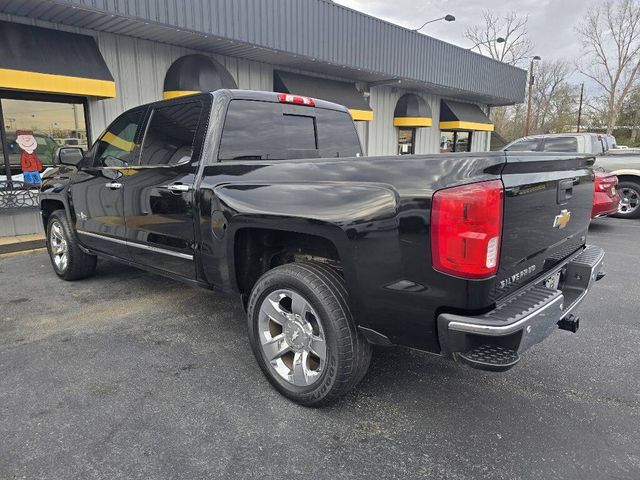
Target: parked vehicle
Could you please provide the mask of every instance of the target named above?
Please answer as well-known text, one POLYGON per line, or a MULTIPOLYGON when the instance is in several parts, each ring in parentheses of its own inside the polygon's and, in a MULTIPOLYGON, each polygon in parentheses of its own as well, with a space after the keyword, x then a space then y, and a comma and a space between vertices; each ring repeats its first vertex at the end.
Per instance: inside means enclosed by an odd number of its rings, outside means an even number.
POLYGON ((619 218, 640 218, 640 152, 617 150, 608 152, 607 154, 596 158, 595 166, 617 176, 618 180, 618 188, 620 200, 618 212, 613 215, 619 218))
POLYGON ((618 180, 616 176, 602 171, 596 171, 594 183, 594 198, 591 218, 598 218, 610 215, 617 214, 620 202, 620 196, 617 188, 618 184, 618 180))
POLYGON ((516 140, 504 147, 503 151, 566 152, 572 152, 597 156, 595 166, 618 177, 618 187, 620 200, 618 211, 611 215, 621 218, 640 218, 640 152, 632 151, 618 147, 613 136, 594 133, 568 133, 566 134, 550 134, 525 137, 516 140))
POLYGON ((519 138, 508 144, 501 150, 506 151, 563 152, 570 153, 576 153, 588 155, 601 155, 608 151, 615 142, 614 137, 596 133, 562 133, 560 134, 545 134, 535 135, 519 138))
POLYGON ((77 147, 59 150, 60 170, 42 182, 41 208, 53 270, 64 280, 76 280, 94 274, 97 256, 115 260, 193 284, 238 294, 247 310, 249 341, 260 367, 276 390, 302 405, 323 406, 353 388, 366 374, 373 345, 402 345, 446 356, 478 369, 504 371, 517 364, 522 353, 558 328, 576 331, 580 322, 574 312, 594 282, 603 276, 603 249, 586 245, 593 193, 593 158, 564 155, 516 154, 508 152, 363 157, 357 133, 348 111, 343 106, 296 95, 234 90, 223 90, 139 106, 118 117, 85 155, 77 147))

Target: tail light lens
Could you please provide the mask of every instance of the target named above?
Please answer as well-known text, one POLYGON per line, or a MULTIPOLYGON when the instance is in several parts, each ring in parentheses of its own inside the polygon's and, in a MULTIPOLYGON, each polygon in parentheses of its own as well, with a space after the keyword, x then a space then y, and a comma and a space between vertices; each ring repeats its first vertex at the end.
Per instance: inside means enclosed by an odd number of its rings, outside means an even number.
POLYGON ((602 177, 596 176, 596 189, 600 191, 607 191, 617 186, 618 182, 617 176, 612 176, 602 177))
POLYGON ((469 279, 481 279, 491 277, 497 272, 499 260, 503 217, 503 205, 504 189, 501 180, 495 180, 439 190, 433 195, 431 218, 431 240, 432 262, 434 269, 447 274, 469 279))

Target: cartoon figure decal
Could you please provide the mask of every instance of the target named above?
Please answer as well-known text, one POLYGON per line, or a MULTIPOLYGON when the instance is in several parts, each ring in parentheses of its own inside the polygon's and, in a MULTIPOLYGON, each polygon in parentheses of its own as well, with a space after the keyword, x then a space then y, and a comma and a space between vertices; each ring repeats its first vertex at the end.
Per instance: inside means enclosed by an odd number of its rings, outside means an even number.
POLYGON ((32 130, 18 130, 16 133, 16 142, 21 149, 23 150, 21 156, 21 167, 23 174, 25 183, 39 185, 41 182, 40 172, 42 171, 42 163, 36 154, 35 151, 38 145, 32 130))

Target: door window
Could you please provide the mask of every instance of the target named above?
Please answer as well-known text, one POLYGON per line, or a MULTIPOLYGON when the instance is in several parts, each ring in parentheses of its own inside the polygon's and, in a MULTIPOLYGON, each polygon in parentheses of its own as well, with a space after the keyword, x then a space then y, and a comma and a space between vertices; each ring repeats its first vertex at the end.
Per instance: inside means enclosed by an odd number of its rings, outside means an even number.
POLYGON ((192 161, 195 137, 203 107, 200 102, 192 102, 162 107, 154 109, 147 127, 140 156, 140 165, 147 166, 171 166, 188 164, 192 161))
POLYGON ((550 137, 545 139, 543 151, 548 152, 577 152, 577 141, 576 137, 550 137))
POLYGON ((540 140, 537 138, 531 138, 527 139, 523 139, 516 142, 509 146, 506 150, 509 151, 538 151, 538 148, 540 140))
POLYGON ((94 147, 95 155, 94 166, 101 167, 125 167, 133 163, 136 147, 135 141, 137 132, 143 118, 145 109, 137 109, 125 113, 116 119, 107 129, 96 143, 94 147))

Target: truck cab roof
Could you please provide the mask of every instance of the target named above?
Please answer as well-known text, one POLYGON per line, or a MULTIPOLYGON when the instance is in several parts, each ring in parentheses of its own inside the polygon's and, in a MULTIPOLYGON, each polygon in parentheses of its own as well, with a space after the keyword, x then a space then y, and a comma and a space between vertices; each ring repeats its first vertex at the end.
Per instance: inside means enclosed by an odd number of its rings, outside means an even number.
MULTIPOLYGON (((178 103, 187 98, 195 97, 203 95, 211 95, 220 94, 227 95, 232 100, 249 100, 276 103, 294 103, 292 102, 284 102, 279 98, 283 94, 278 92, 259 91, 255 90, 231 89, 220 89, 215 91, 198 93, 192 95, 188 95, 157 101, 142 105, 138 108, 168 104, 178 103)), ((306 105, 310 107, 338 111, 348 113, 349 111, 345 106, 324 100, 296 94, 284 94, 297 98, 311 98, 313 105, 306 105)))

